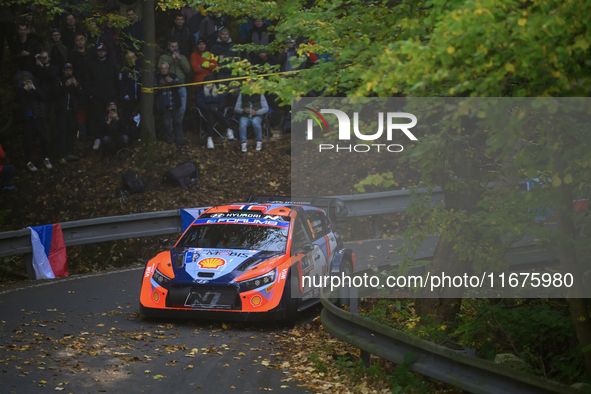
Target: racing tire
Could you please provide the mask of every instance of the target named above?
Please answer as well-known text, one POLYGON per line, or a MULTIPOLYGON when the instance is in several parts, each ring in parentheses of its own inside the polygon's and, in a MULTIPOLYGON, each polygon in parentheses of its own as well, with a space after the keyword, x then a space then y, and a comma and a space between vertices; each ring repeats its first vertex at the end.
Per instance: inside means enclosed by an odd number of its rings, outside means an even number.
POLYGON ((298 309, 300 301, 300 297, 292 297, 292 288, 296 289, 299 295, 299 281, 297 277, 292 275, 291 271, 286 282, 283 297, 287 300, 286 303, 285 318, 280 321, 280 325, 286 328, 293 328, 297 322, 298 314, 298 309))
MULTIPOLYGON (((339 274, 344 273, 345 275, 349 275, 353 273, 353 266, 351 260, 348 258, 344 258, 341 263, 339 269, 339 274)), ((330 297, 329 300, 333 305, 339 305, 341 301, 341 300, 338 296, 334 297, 330 297)))

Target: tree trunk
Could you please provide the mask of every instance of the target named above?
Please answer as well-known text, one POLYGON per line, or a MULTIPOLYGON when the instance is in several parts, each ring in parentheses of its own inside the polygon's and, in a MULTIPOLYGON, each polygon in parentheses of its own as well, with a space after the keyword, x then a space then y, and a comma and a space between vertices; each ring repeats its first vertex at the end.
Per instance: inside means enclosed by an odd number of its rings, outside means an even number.
MULTIPOLYGON (((574 281, 573 285, 567 289, 567 298, 574 326, 581 349, 588 347, 591 343, 591 323, 587 307, 587 301, 583 295, 582 273, 578 263, 574 242, 578 236, 573 218, 574 211, 573 204, 573 196, 571 186, 563 181, 557 188, 558 194, 556 212, 559 236, 557 242, 559 259, 561 264, 563 273, 571 273, 574 281)), ((554 149, 553 144, 559 141, 558 131, 549 131, 548 136, 550 157, 553 162, 553 173, 563 180, 568 166, 560 149, 554 149)), ((591 352, 588 348, 584 353, 587 372, 591 377, 591 352)))
MULTIPOLYGON (((467 137, 448 146, 443 154, 447 156, 442 158, 443 164, 439 170, 433 173, 433 179, 436 184, 441 185, 445 201, 445 210, 466 211, 469 217, 478 210, 477 204, 481 196, 481 189, 477 167, 472 161, 474 157, 470 154, 472 150, 470 144, 474 143, 474 139, 467 137), (458 181, 465 183, 468 187, 455 187, 447 189, 446 185, 451 176, 458 181)), ((429 293, 431 298, 416 298, 415 303, 416 310, 423 323, 436 322, 453 323, 460 309, 464 291, 464 287, 455 287, 447 281, 444 285, 430 294, 430 289, 423 290, 423 297, 429 293), (433 320, 424 318, 429 315, 433 316, 433 320)), ((461 260, 459 254, 456 250, 458 236, 467 234, 467 224, 458 222, 450 224, 449 228, 460 228, 454 232, 453 240, 445 240, 446 233, 440 235, 440 239, 437 244, 430 270, 431 275, 450 277, 461 276, 472 272, 472 261, 467 259, 461 260)), ((474 135, 475 131, 472 127, 466 135, 474 135)))
MULTIPOLYGON (((144 47, 144 60, 142 70, 141 82, 143 88, 152 88, 154 81, 155 47, 155 17, 154 12, 155 4, 155 0, 145 0, 143 4, 143 18, 142 23, 143 27, 144 47)), ((152 161, 154 157, 154 146, 156 139, 154 116, 153 112, 154 104, 154 93, 144 91, 142 97, 140 105, 140 126, 141 138, 147 151, 148 160, 152 161)))

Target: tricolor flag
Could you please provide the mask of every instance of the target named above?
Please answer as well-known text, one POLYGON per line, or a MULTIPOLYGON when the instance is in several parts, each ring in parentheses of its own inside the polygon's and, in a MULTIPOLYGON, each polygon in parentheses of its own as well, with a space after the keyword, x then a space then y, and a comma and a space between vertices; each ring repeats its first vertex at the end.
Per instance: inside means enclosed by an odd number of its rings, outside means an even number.
POLYGON ((33 253, 33 265, 37 279, 45 279, 68 276, 67 267, 67 260, 66 249, 61 227, 59 223, 28 228, 31 229, 31 238, 33 253))

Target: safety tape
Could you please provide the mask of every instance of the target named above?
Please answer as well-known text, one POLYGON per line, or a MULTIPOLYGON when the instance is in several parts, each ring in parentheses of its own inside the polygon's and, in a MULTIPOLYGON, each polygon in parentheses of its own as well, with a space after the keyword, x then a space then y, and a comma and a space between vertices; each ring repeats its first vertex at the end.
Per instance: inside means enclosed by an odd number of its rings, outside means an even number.
POLYGON ((141 90, 144 93, 153 93, 157 89, 180 88, 180 87, 202 85, 204 84, 215 83, 246 79, 258 78, 276 75, 286 74, 290 74, 299 73, 301 70, 293 70, 295 71, 290 71, 274 73, 266 74, 254 75, 250 75, 239 77, 230 78, 203 82, 199 82, 168 86, 154 87, 150 88, 142 87, 141 90))

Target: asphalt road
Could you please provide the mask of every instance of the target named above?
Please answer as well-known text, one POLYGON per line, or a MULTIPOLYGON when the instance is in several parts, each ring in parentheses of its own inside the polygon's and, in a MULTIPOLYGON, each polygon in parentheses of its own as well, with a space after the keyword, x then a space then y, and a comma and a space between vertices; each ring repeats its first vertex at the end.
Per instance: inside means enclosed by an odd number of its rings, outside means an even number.
MULTIPOLYGON (((274 322, 250 324, 242 323, 201 322, 181 320, 144 322, 137 315, 141 272, 140 267, 104 273, 38 282, 0 292, 1 329, 0 336, 0 392, 5 393, 35 393, 61 391, 68 393, 86 393, 109 392, 113 393, 192 392, 196 390, 205 393, 255 393, 271 389, 275 392, 304 393, 309 392, 298 385, 282 367, 274 340, 283 331, 274 322)), ((382 239, 348 243, 355 253, 357 270, 401 260, 393 251, 402 243, 402 239, 382 239)), ((435 241, 433 237, 416 257, 431 255, 435 241)), ((318 307, 300 315, 300 323, 317 316, 318 307)))

